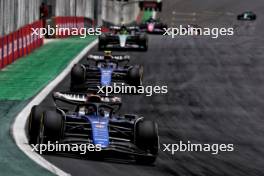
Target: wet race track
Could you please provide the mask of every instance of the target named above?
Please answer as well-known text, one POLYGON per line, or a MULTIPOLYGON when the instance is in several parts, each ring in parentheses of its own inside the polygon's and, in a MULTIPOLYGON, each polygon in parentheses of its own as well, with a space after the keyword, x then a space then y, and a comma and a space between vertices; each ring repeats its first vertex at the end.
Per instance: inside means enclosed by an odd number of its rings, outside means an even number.
MULTIPOLYGON (((264 50, 263 27, 264 4, 262 0, 249 1, 245 0, 210 0, 202 1, 191 0, 187 2, 183 0, 164 0, 163 12, 158 16, 170 26, 176 26, 180 24, 198 24, 203 27, 235 27, 235 36, 221 36, 217 39, 213 39, 207 36, 201 36, 177 37, 173 39, 168 36, 149 36, 149 52, 130 52, 132 63, 144 65, 144 85, 168 85, 168 94, 159 94, 148 97, 141 95, 132 96, 124 95, 122 111, 126 113, 136 113, 149 119, 156 120, 159 126, 160 144, 176 143, 180 140, 187 142, 200 143, 234 144, 234 152, 221 152, 217 155, 213 155, 209 152, 176 152, 173 156, 168 152, 161 151, 154 166, 144 166, 126 163, 103 161, 96 161, 60 156, 44 156, 51 162, 65 171, 75 176, 84 175, 90 175, 133 176, 137 175, 148 176, 158 175, 191 176, 221 176, 225 175, 236 176, 259 176, 264 175, 264 127, 264 50), (258 16, 255 22, 242 22, 236 20, 236 15, 247 10, 253 10, 258 16)), ((69 76, 57 86, 56 91, 63 91, 69 89, 69 76)), ((51 104, 51 98, 50 94, 42 104, 51 104)))

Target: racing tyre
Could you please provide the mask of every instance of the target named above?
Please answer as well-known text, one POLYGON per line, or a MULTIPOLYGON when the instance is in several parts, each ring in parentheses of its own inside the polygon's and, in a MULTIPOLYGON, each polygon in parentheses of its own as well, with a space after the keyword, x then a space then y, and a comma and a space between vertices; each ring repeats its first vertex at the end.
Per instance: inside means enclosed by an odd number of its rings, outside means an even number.
POLYGON ((135 86, 140 86, 142 85, 143 75, 143 67, 141 66, 137 65, 133 67, 128 71, 128 76, 129 84, 135 86))
POLYGON ((148 46, 147 41, 143 44, 143 49, 141 50, 146 51, 148 50, 148 46))
POLYGON ((99 52, 100 51, 104 50, 105 46, 104 45, 106 38, 106 37, 103 33, 99 38, 98 47, 99 52))
POLYGON ((151 121, 140 121, 136 126, 136 130, 135 135, 136 133, 135 141, 136 145, 141 149, 145 151, 146 151, 147 154, 143 156, 138 156, 135 158, 137 163, 142 164, 152 164, 155 162, 158 152, 159 147, 158 130, 157 125, 155 122, 151 121))
POLYGON ((147 28, 147 25, 145 24, 141 24, 140 23, 139 28, 142 30, 147 28))
POLYGON ((84 66, 77 64, 75 64, 72 69, 71 72, 71 84, 73 85, 77 84, 81 84, 85 82, 86 76, 86 71, 84 66))
POLYGON ((162 10, 162 2, 159 2, 158 4, 158 8, 157 6, 159 12, 163 11, 162 10))
POLYGON ((144 35, 141 35, 139 40, 142 47, 142 51, 147 51, 148 49, 148 40, 147 36, 143 34, 144 35))
POLYGON ((38 136, 38 143, 41 144, 45 144, 49 142, 47 141, 54 142, 59 141, 63 135, 64 123, 63 117, 55 111, 45 111, 43 114, 43 115, 40 122, 40 128, 38 136))
POLYGON ((43 108, 39 106, 36 105, 32 107, 31 112, 29 118, 28 129, 29 139, 29 143, 32 144, 36 144, 37 142, 38 135, 40 126, 40 122, 43 115, 44 108, 43 108))
POLYGON ((105 47, 104 46, 100 41, 98 44, 98 49, 99 51, 103 51, 105 47))

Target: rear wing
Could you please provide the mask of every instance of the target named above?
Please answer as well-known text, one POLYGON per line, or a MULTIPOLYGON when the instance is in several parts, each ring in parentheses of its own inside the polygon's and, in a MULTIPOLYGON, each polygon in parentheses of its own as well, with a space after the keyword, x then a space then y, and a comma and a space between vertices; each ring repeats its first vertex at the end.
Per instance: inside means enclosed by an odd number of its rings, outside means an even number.
POLYGON ((69 104, 76 105, 83 105, 95 103, 99 103, 109 105, 117 105, 121 106, 122 102, 120 97, 110 96, 102 96, 91 94, 80 93, 64 92, 54 92, 52 96, 55 103, 55 105, 57 101, 61 101, 69 104))
MULTIPOLYGON (((135 26, 126 26, 126 29, 129 31, 138 31, 139 29, 139 27, 135 26)), ((111 30, 120 31, 121 30, 121 26, 110 26, 109 29, 111 30)))
POLYGON ((130 31, 139 31, 141 29, 137 26, 130 26, 126 28, 130 31))
POLYGON ((139 2, 139 8, 142 10, 147 10, 156 11, 160 11, 158 12, 162 11, 162 1, 157 0, 155 1, 150 1, 147 0, 139 2))
POLYGON ((109 29, 112 30, 120 30, 122 28, 119 26, 110 26, 109 29))
MULTIPOLYGON (((129 62, 130 60, 130 56, 128 55, 112 55, 112 60, 115 62, 120 62, 125 61, 129 62)), ((87 56, 87 60, 92 60, 96 62, 104 61, 105 60, 105 56, 101 55, 91 55, 93 54, 87 56)))

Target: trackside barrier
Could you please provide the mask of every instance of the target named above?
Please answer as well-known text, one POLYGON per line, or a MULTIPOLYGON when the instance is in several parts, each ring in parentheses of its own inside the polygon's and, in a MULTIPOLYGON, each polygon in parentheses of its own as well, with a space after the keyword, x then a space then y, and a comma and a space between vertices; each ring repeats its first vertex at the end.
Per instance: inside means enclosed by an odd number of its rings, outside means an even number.
POLYGON ((8 54, 8 59, 7 64, 8 64, 12 63, 13 59, 13 38, 12 34, 11 34, 7 36, 8 51, 7 56, 8 54))
POLYGON ((43 44, 43 38, 39 35, 34 34, 32 28, 37 29, 43 28, 42 27, 42 21, 40 20, 24 26, 17 30, 7 35, 0 37, 0 69, 1 69, 10 64, 19 58, 25 56, 30 53, 43 44))
POLYGON ((18 31, 15 31, 13 34, 13 61, 17 59, 19 54, 18 45, 18 31))
POLYGON ((3 57, 2 64, 4 68, 7 64, 8 62, 8 53, 7 55, 8 51, 8 36, 4 36, 3 39, 3 46, 2 44, 3 50, 3 57))
POLYGON ((81 29, 82 29, 88 26, 93 27, 94 25, 94 24, 93 20, 89 19, 87 19, 84 17, 72 17, 58 16, 53 18, 53 24, 54 29, 56 26, 57 30, 63 31, 60 29, 64 28, 65 30, 65 32, 56 33, 54 37, 59 38, 64 38, 70 36, 69 34, 73 33, 71 32, 75 32, 77 31, 72 29, 74 28, 79 30, 77 32, 79 36, 81 33, 81 29))
POLYGON ((3 54, 2 45, 2 37, 0 37, 0 70, 2 67, 3 54))
MULTIPOLYGON (((41 20, 32 23, 24 26, 17 30, 7 35, 0 37, 0 69, 1 69, 10 64, 19 58, 25 56, 29 54, 37 48, 43 45, 44 40, 41 36, 34 33, 32 29, 40 29, 43 25, 41 20)), ((67 28, 70 34, 71 32, 72 34, 73 28, 77 28, 78 35, 82 34, 81 33, 81 29, 89 27, 93 27, 95 25, 93 20, 87 18, 81 17, 54 17, 54 25, 58 27, 58 29, 63 28, 67 28)), ((55 37, 60 38, 64 38, 69 36, 68 32, 64 34, 56 34, 55 37)))

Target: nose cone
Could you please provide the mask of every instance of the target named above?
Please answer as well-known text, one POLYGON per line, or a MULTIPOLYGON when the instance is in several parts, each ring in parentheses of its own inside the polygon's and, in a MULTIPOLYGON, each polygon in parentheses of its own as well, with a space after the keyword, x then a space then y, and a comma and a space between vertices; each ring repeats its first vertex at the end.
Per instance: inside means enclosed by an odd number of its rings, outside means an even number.
POLYGON ((127 35, 120 35, 119 38, 120 42, 120 46, 123 47, 127 46, 126 45, 127 35))
POLYGON ((148 31, 151 32, 154 30, 154 23, 150 23, 149 25, 148 23, 148 31))
POLYGON ((101 69, 101 85, 103 86, 107 86, 111 85, 112 73, 112 69, 101 69))

